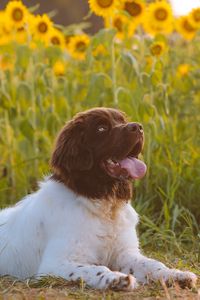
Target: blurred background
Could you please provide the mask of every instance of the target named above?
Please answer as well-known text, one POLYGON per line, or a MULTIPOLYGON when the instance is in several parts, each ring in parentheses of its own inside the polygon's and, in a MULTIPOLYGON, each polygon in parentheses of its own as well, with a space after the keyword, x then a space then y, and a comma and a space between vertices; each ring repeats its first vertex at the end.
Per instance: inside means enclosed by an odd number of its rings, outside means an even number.
MULTIPOLYGON (((85 0, 56 0, 58 1, 50 0, 46 1, 30 0, 24 0, 23 3, 28 7, 34 6, 39 4, 39 8, 37 9, 37 13, 46 13, 54 11, 56 15, 52 18, 56 24, 71 25, 69 24, 79 23, 84 20, 83 19, 84 17, 88 15, 89 9, 88 2, 85 0)), ((97 32, 100 27, 102 27, 103 23, 102 18, 98 17, 93 14, 87 19, 87 22, 91 23, 90 29, 89 27, 86 31, 86 32, 93 33, 97 32)), ((5 0, 1 1, 0 2, 0 9, 4 9, 6 5, 9 1, 5 0)))
MULTIPOLYGON (((88 0, 56 0, 58 1, 50 0, 46 1, 30 0, 24 0, 23 3, 28 7, 32 7, 38 5, 37 13, 41 14, 51 12, 55 12, 53 19, 56 24, 61 24, 66 26, 72 24, 80 23, 84 18, 84 17, 88 16, 89 11, 88 0)), ((171 2, 175 15, 183 15, 188 13, 192 8, 200 6, 200 0, 168 0, 171 2)), ((102 18, 92 14, 87 18, 87 22, 91 25, 85 31, 89 33, 96 33, 99 29, 103 27, 103 22, 102 18)), ((9 1, 7 0, 2 0, 0 3, 0 9, 4 9, 6 5, 9 1)), ((147 0, 144 2, 154 2, 151 0, 147 0)))

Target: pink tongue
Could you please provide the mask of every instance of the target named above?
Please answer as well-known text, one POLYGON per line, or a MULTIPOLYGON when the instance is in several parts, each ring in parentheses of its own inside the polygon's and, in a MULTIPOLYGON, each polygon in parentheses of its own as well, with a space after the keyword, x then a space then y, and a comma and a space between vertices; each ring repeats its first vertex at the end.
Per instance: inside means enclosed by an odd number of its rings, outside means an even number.
POLYGON ((133 179, 139 179, 143 177, 145 175, 147 168, 144 162, 140 161, 139 159, 133 158, 127 158, 121 161, 120 160, 120 164, 121 168, 125 169, 133 179))

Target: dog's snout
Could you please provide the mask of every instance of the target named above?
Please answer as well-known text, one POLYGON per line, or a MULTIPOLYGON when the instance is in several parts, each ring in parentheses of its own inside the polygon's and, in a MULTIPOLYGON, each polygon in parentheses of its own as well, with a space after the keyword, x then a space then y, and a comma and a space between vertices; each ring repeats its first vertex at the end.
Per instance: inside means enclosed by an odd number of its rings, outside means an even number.
POLYGON ((143 132, 143 126, 142 125, 138 123, 132 122, 133 123, 128 123, 127 126, 126 126, 129 131, 133 132, 137 132, 138 131, 143 132))

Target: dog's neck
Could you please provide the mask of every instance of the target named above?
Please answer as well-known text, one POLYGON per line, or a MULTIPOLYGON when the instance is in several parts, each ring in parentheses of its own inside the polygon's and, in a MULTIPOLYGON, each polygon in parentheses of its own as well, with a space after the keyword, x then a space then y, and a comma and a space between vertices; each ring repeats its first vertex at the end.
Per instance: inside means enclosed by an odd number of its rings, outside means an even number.
POLYGON ((96 174, 96 176, 92 176, 88 174, 88 171, 83 171, 80 173, 72 172, 68 175, 67 173, 63 174, 56 172, 51 176, 51 178, 64 184, 69 188, 79 195, 83 196, 90 199, 97 199, 101 200, 101 199, 110 201, 110 199, 115 199, 116 203, 119 202, 127 202, 131 199, 132 195, 132 183, 127 180, 123 180, 123 181, 103 176, 100 174, 96 174))

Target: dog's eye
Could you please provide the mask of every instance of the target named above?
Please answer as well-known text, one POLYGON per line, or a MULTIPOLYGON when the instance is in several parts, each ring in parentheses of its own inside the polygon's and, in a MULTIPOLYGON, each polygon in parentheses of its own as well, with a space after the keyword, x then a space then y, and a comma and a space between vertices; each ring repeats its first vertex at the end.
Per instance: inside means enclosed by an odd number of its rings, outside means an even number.
POLYGON ((100 133, 104 132, 108 130, 108 126, 104 125, 100 125, 97 127, 97 131, 100 133))

